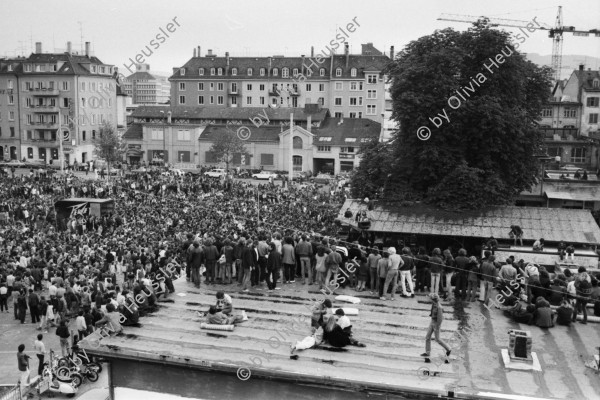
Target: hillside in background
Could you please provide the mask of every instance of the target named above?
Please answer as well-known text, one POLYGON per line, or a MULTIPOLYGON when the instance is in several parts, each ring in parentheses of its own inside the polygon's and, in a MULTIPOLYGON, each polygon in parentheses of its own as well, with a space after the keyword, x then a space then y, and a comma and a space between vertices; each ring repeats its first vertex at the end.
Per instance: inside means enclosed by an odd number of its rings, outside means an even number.
MULTIPOLYGON (((591 68, 592 70, 596 70, 600 69, 600 59, 598 58, 580 55, 563 55, 562 59, 561 78, 566 79, 570 76, 572 71, 578 68, 580 64, 584 64, 585 69, 591 68)), ((551 66, 552 55, 542 55, 535 53, 527 53, 527 58, 531 61, 539 65, 544 65, 551 66)))

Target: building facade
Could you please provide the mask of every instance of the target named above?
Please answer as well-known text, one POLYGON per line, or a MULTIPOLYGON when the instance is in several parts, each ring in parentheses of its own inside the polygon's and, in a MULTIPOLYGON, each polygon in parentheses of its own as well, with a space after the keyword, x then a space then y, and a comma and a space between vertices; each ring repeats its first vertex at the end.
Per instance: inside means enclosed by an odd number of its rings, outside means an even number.
POLYGON ((37 42, 35 52, 26 58, 13 59, 0 61, 0 88, 11 92, 4 94, 0 93, 0 147, 5 158, 51 163, 60 160, 61 138, 64 160, 71 165, 74 161, 85 162, 93 159, 93 146, 92 141, 104 122, 109 122, 116 130, 117 121, 116 81, 113 76, 113 66, 105 64, 90 54, 90 43, 86 42, 85 55, 78 55, 71 52, 69 42, 67 52, 59 54, 42 53, 42 44, 37 42))
POLYGON ((600 126, 598 121, 600 113, 600 71, 585 70, 582 64, 578 70, 574 71, 568 79, 557 83, 553 91, 552 98, 546 105, 542 111, 540 126, 545 136, 544 140, 548 155, 552 157, 560 157, 560 165, 571 164, 577 167, 593 170, 599 168, 598 142, 597 138, 600 134, 600 126))
POLYGON ((219 57, 210 50, 203 58, 199 47, 194 50, 194 56, 181 67, 173 69, 173 75, 168 79, 171 83, 171 103, 175 105, 223 108, 244 107, 302 108, 307 104, 318 104, 331 110, 331 115, 337 118, 367 118, 382 123, 385 106, 385 82, 384 69, 391 59, 375 49, 371 44, 363 45, 362 55, 350 54, 347 43, 343 54, 338 55, 334 53, 327 57, 315 56, 313 50, 310 57, 286 57, 282 56, 262 57, 230 57, 228 51, 224 57, 219 57))
POLYGON ((170 98, 170 84, 167 77, 159 75, 154 73, 150 74, 150 65, 146 64, 135 64, 136 72, 124 79, 122 83, 123 90, 126 95, 130 96, 132 100, 132 104, 167 104, 170 98))

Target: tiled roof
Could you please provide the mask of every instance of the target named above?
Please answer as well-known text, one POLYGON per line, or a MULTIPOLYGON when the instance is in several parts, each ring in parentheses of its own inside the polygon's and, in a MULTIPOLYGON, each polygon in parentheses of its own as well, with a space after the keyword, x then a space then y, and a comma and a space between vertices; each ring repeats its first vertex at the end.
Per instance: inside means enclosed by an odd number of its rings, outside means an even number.
POLYGON ((328 109, 324 108, 315 113, 307 113, 304 108, 276 108, 238 107, 232 108, 180 106, 140 106, 131 114, 135 118, 160 118, 165 117, 170 110, 173 118, 182 118, 212 120, 245 120, 266 114, 271 121, 289 121, 291 112, 293 113, 295 121, 306 121, 310 114, 312 122, 323 121, 329 113, 328 109))
POLYGON ((587 91, 600 91, 600 87, 594 88, 593 83, 594 79, 600 79, 600 71, 583 71, 577 70, 573 72, 576 74, 578 81, 583 89, 587 91))
MULTIPOLYGON (((7 67, 4 63, 0 73, 36 75, 95 75, 91 73, 88 66, 92 64, 100 66, 108 66, 104 64, 95 56, 90 57, 81 55, 76 55, 65 53, 56 54, 46 53, 39 54, 33 53, 27 58, 9 60, 13 66, 13 71, 8 72, 7 67), (34 63, 44 63, 53 64, 59 62, 64 63, 58 71, 34 72, 24 72, 23 64, 34 63)), ((107 75, 96 75, 101 77, 108 77, 107 75)))
POLYGON ((367 119, 344 118, 341 124, 342 119, 336 118, 329 118, 319 128, 312 132, 317 135, 314 139, 315 145, 345 146, 358 147, 362 144, 361 139, 378 139, 381 132, 381 124, 377 122, 367 119), (320 140, 321 136, 331 138, 325 142, 320 140), (355 141, 348 141, 348 139, 355 139, 355 141))
MULTIPOLYGON (((281 70, 285 67, 289 68, 289 76, 291 81, 293 69, 297 68, 300 74, 302 71, 303 57, 229 57, 229 68, 227 68, 227 57, 194 57, 181 67, 185 69, 185 74, 181 75, 181 69, 175 69, 169 80, 226 79, 238 79, 242 80, 257 79, 283 79, 281 70), (223 76, 210 75, 210 68, 223 68, 223 76), (269 69, 278 68, 278 75, 267 77, 269 69), (265 68, 265 77, 259 74, 260 68, 265 68), (237 75, 232 76, 230 71, 237 67, 237 75), (252 76, 247 75, 247 68, 252 68, 252 76), (204 68, 204 75, 199 75, 199 68, 204 68)), ((389 57, 380 55, 349 55, 349 61, 347 69, 345 63, 346 55, 334 55, 334 70, 339 66, 343 71, 342 78, 350 78, 350 70, 355 67, 358 71, 357 77, 364 78, 363 71, 382 71, 390 61, 389 57)), ((320 80, 329 79, 331 66, 331 58, 327 56, 321 64, 315 62, 319 67, 315 66, 308 57, 304 57, 304 64, 313 71, 310 77, 305 70, 304 74, 307 79, 320 80), (325 77, 320 77, 317 68, 325 68, 325 77)))
MULTIPOLYGON (((492 207, 483 210, 458 213, 448 212, 421 205, 408 207, 380 203, 376 203, 372 211, 366 211, 372 222, 369 231, 399 233, 410 233, 432 235, 444 235, 461 237, 488 238, 492 236, 499 238, 507 238, 511 225, 519 225, 529 238, 543 238, 548 242, 556 242, 565 241, 576 244, 600 244, 600 229, 589 210, 523 207, 508 206, 492 207)), ((344 223, 355 225, 354 219, 344 218, 344 212, 349 208, 355 216, 357 211, 367 209, 362 201, 349 199, 341 208, 338 218, 344 223)))
POLYGON ((148 72, 144 71, 139 71, 141 72, 136 72, 129 76, 125 78, 127 81, 142 80, 154 80, 156 79, 153 75, 148 72))
MULTIPOLYGON (((250 126, 250 130, 251 134, 247 142, 278 142, 282 127, 278 126, 261 126, 257 128, 253 126, 250 126)), ((235 132, 240 127, 236 126, 230 126, 229 128, 225 125, 208 125, 197 140, 204 141, 213 141, 215 137, 225 134, 228 130, 235 132)), ((290 129, 287 126, 284 130, 290 129)))
POLYGON ((143 138, 143 129, 142 124, 134 123, 127 130, 123 135, 122 137, 123 139, 138 140, 142 140, 143 138))

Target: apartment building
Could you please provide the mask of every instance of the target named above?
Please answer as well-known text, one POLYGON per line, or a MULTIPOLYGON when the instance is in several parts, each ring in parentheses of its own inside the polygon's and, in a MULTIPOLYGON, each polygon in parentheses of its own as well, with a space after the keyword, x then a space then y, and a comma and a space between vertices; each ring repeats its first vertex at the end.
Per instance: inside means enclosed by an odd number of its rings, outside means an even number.
POLYGON ((26 58, 0 60, 0 91, 5 89, 6 93, 0 92, 0 144, 4 158, 53 163, 60 159, 59 148, 61 138, 65 162, 71 164, 75 161, 84 162, 93 159, 93 141, 102 123, 108 122, 117 129, 116 81, 113 75, 113 66, 105 64, 90 54, 90 42, 85 43, 85 54, 81 55, 72 52, 70 42, 65 53, 54 54, 42 52, 42 43, 37 42, 35 52, 26 58))
POLYGON ((224 108, 243 107, 302 108, 308 104, 318 104, 322 107, 329 108, 335 118, 366 118, 383 123, 385 104, 385 82, 384 69, 391 59, 373 47, 371 43, 363 45, 361 54, 350 54, 347 42, 342 55, 331 54, 327 57, 315 56, 313 48, 310 56, 290 57, 279 56, 265 57, 231 57, 227 51, 221 58, 209 50, 205 56, 201 56, 201 48, 194 49, 193 57, 182 66, 173 69, 173 75, 168 79, 171 83, 171 101, 172 105, 224 108))
POLYGON ((600 110, 600 71, 585 70, 583 65, 580 65, 578 70, 573 71, 569 79, 558 82, 555 86, 551 98, 542 111, 540 126, 545 135, 544 142, 549 156, 560 157, 560 164, 572 164, 578 167, 596 170, 599 166, 598 153, 598 139, 600 135, 599 120, 600 110))
POLYGON ((138 104, 142 105, 149 104, 166 104, 170 98, 170 84, 167 77, 154 73, 150 73, 150 64, 135 64, 136 72, 124 79, 122 85, 124 93, 132 98, 132 104, 138 104))

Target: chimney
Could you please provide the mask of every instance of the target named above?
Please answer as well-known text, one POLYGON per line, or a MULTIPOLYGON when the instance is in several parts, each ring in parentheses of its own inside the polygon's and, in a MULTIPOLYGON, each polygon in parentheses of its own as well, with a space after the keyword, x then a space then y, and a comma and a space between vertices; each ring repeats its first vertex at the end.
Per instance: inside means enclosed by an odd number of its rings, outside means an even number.
POLYGON ((394 46, 391 46, 390 49, 390 59, 393 60, 394 60, 394 46))
POLYGON ((208 56, 212 56, 213 54, 212 53, 212 49, 209 49, 207 55, 208 56))
POLYGON ((69 40, 67 43, 67 53, 70 54, 72 53, 72 44, 69 40))
POLYGON ((314 46, 311 46, 311 58, 314 58, 314 46))
POLYGON ((312 119, 311 115, 308 115, 307 118, 307 131, 310 132, 311 132, 311 129, 312 119))
POLYGON ((580 64, 579 67, 579 71, 584 71, 584 64, 580 64))
POLYGON ((85 42, 85 54, 88 58, 90 55, 90 42, 85 42))
POLYGON ((36 54, 41 54, 42 52, 42 43, 40 42, 36 42, 35 44, 36 54))
POLYGON ((168 111, 167 116, 167 123, 170 124, 171 124, 172 118, 171 120, 172 115, 172 112, 170 111, 168 111))
POLYGON ((345 49, 346 63, 345 67, 348 68, 349 64, 349 43, 345 43, 345 49))
POLYGON ((301 65, 301 75, 304 75, 304 69, 305 55, 301 55, 301 60, 302 58, 301 65))
POLYGON ((199 46, 197 46, 197 56, 200 57, 201 57, 201 47, 199 46))
POLYGON ((229 69, 230 63, 229 52, 226 52, 225 54, 226 60, 226 64, 229 69))
POLYGON ((193 51, 193 57, 196 58, 197 57, 196 52, 196 48, 194 48, 193 51))

